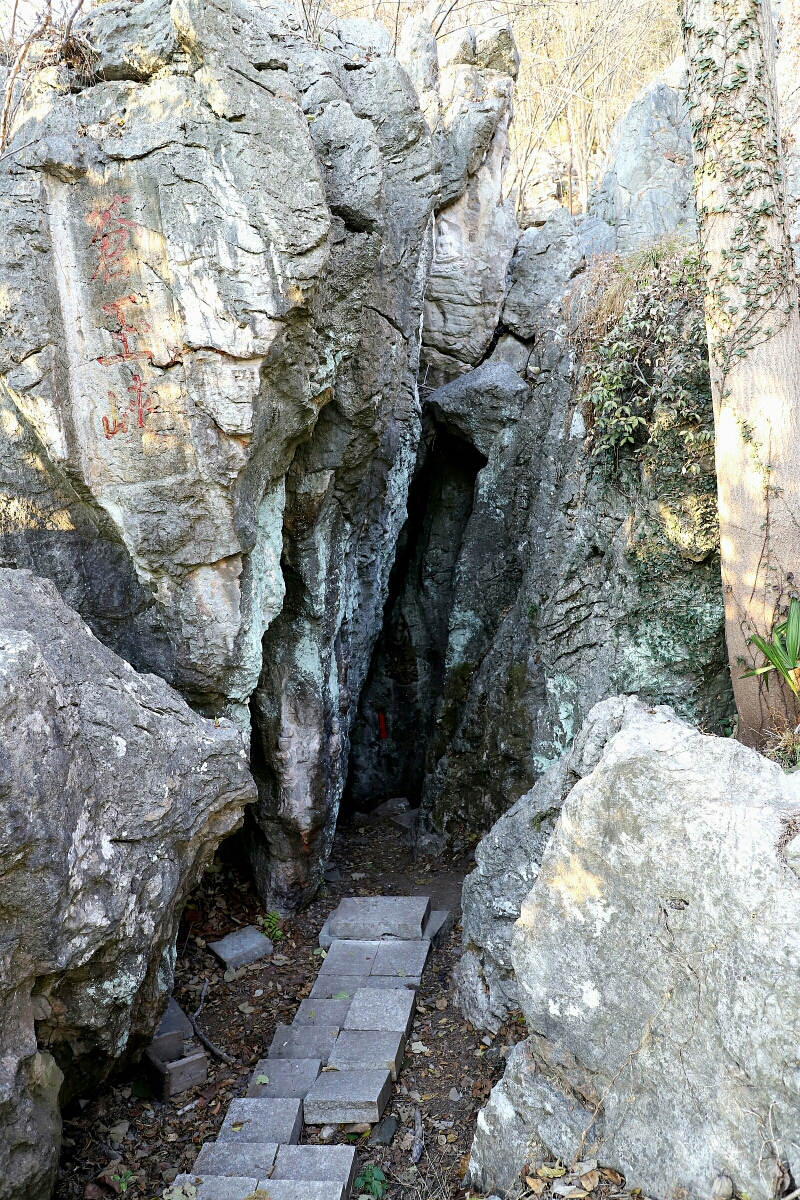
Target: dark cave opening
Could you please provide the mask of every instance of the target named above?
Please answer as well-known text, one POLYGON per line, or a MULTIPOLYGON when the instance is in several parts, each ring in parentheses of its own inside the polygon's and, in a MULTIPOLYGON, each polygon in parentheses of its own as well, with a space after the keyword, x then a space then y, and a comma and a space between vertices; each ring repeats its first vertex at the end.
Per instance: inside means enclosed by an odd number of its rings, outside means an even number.
POLYGON ((407 517, 399 539, 381 626, 352 731, 348 780, 342 802, 342 812, 369 811, 388 797, 405 796, 414 808, 419 803, 426 769, 426 756, 442 694, 452 597, 462 539, 472 511, 477 474, 487 461, 473 446, 427 419, 415 476, 409 490, 407 517))

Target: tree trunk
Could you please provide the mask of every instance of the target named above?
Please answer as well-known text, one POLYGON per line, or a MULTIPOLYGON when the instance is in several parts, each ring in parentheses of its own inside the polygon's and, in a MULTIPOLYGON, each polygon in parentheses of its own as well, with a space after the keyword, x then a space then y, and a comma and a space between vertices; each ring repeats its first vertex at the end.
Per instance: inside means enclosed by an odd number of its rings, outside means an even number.
POLYGON ((756 745, 762 729, 772 724, 770 707, 794 717, 793 698, 772 673, 769 692, 756 678, 742 679, 744 670, 763 661, 748 641, 755 631, 768 638, 800 582, 800 326, 791 246, 788 233, 775 78, 774 32, 768 0, 683 0, 683 28, 688 70, 698 216, 706 294, 706 318, 714 404, 722 576, 727 647, 739 719, 739 739, 756 745))

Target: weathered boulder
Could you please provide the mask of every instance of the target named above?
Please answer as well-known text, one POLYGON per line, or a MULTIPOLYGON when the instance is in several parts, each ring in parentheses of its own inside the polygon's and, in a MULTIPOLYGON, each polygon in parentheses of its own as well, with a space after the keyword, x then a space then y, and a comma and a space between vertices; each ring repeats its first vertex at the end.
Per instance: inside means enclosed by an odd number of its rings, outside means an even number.
POLYGON ((772 1195, 772 1168, 777 1158, 796 1168, 800 1099, 796 1050, 800 1022, 800 782, 737 741, 702 734, 665 709, 627 701, 618 732, 609 740, 596 767, 571 790, 513 933, 512 958, 521 1001, 532 1037, 512 1055, 507 1080, 497 1085, 476 1132, 470 1171, 472 1184, 512 1196, 523 1164, 538 1158, 598 1158, 625 1174, 627 1184, 653 1196, 708 1193, 717 1174, 730 1175, 738 1192, 765 1200, 772 1195), (501 1162, 495 1139, 512 1104, 516 1122, 501 1162))
POLYGON ((602 755, 606 742, 618 731, 628 708, 639 704, 635 698, 612 697, 593 706, 568 752, 551 766, 528 793, 521 797, 495 824, 475 848, 476 869, 464 880, 462 895, 463 950, 454 982, 454 995, 466 1018, 475 1026, 496 1032, 511 1010, 519 1008, 520 996, 511 956, 512 932, 524 901, 536 879, 539 868, 563 802, 575 783, 593 770, 602 755))
POLYGON ((685 64, 682 57, 642 89, 614 129, 598 189, 590 201, 589 212, 616 228, 619 252, 630 252, 671 232, 684 237, 696 236, 691 133, 685 94, 686 82, 685 64))
POLYGON ((152 1034, 171 993, 177 926, 183 905, 219 842, 241 823, 244 807, 256 796, 241 732, 225 718, 213 723, 195 714, 161 678, 138 673, 95 638, 85 623, 61 601, 53 584, 22 570, 0 569, 0 924, 0 1196, 5 1200, 40 1200, 50 1194, 58 1158, 60 1123, 58 1105, 102 1080, 113 1067, 135 1056, 152 1034))
POLYGON ((407 74, 390 52, 387 32, 370 22, 325 20, 322 40, 311 38, 290 5, 116 0, 93 9, 78 25, 96 51, 95 74, 78 78, 65 63, 34 74, 1 165, 0 284, 13 316, 0 337, 3 419, 0 423, 1 562, 47 575, 102 639, 141 669, 157 671, 205 713, 256 721, 259 803, 248 820, 249 846, 261 891, 283 905, 298 903, 314 889, 328 852, 346 765, 349 727, 377 632, 421 427, 416 389, 422 298, 431 252, 433 206, 439 190, 438 156, 407 74))

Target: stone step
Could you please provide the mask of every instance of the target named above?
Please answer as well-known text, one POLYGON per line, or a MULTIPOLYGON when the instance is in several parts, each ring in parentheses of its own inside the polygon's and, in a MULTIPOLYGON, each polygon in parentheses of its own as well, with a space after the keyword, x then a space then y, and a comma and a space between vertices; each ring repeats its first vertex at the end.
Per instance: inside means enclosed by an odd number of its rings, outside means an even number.
POLYGON ((305 1123, 315 1125, 366 1122, 374 1125, 380 1118, 391 1094, 391 1076, 389 1070, 349 1070, 323 1072, 306 1095, 303 1105, 305 1123))
POLYGON ((407 988, 399 988, 383 991, 372 988, 358 989, 352 1000, 348 1002, 348 1010, 343 1026, 344 1030, 381 1030, 399 1033, 407 1037, 410 1031, 413 1019, 415 1000, 414 992, 407 988))
POLYGON ((260 1180, 248 1177, 233 1178, 187 1173, 177 1176, 173 1185, 189 1184, 196 1189, 195 1200, 253 1200, 254 1193, 257 1200, 345 1200, 345 1186, 335 1181, 278 1180, 265 1178, 260 1180))
POLYGON ((347 1017, 351 1002, 350 998, 337 1000, 318 1000, 306 999, 302 1001, 292 1022, 293 1026, 303 1027, 311 1025, 318 1025, 341 1029, 347 1017))
POLYGON ((342 1072, 372 1069, 388 1069, 395 1081, 402 1063, 405 1040, 404 1034, 390 1031, 358 1030, 356 1031, 342 1031, 339 1036, 329 1058, 329 1065, 342 1072))
POLYGON ((244 1177, 255 1176, 260 1179, 267 1178, 273 1167, 278 1148, 277 1143, 237 1142, 218 1142, 204 1143, 192 1169, 195 1174, 226 1177, 244 1177))
POLYGON ((420 978, 430 949, 430 941, 421 938, 416 940, 356 941, 334 940, 327 953, 319 973, 318 981, 325 976, 334 975, 342 977, 365 976, 369 978, 384 977, 420 978))
POLYGON ((294 1144, 298 1141, 302 1126, 302 1100, 293 1098, 240 1098, 232 1101, 217 1138, 217 1142, 294 1144))
POLYGON ((299 1026, 278 1025, 269 1050, 269 1059, 319 1059, 323 1066, 327 1063, 339 1031, 337 1027, 307 1024, 299 1026))
POLYGON ((367 976, 371 974, 379 950, 383 943, 376 940, 356 940, 350 941, 334 939, 320 968, 320 976, 330 974, 349 976, 360 975, 367 976))
POLYGON ((334 938, 365 941, 387 937, 403 939, 422 939, 425 925, 430 915, 430 898, 425 896, 381 897, 347 897, 342 899, 338 907, 329 917, 327 923, 329 935, 334 938))
POLYGON ((319 1074, 322 1064, 319 1059, 291 1059, 274 1058, 259 1060, 256 1066, 247 1091, 247 1098, 296 1098, 303 1099, 319 1074), (265 1084, 256 1082, 261 1077, 266 1077, 269 1082, 265 1084))
POLYGON ((399 989, 419 989, 421 982, 421 976, 401 976, 397 975, 385 976, 361 976, 330 974, 319 974, 309 996, 310 999, 338 999, 344 996, 352 996, 360 989, 386 990, 399 989))
POLYGON ((193 1173, 184 1173, 176 1177, 170 1188, 177 1189, 183 1184, 195 1187, 195 1200, 248 1200, 258 1187, 259 1179, 252 1177, 228 1177, 205 1175, 193 1173))
POLYGON ((280 1146, 270 1182, 281 1179, 303 1180, 307 1182, 320 1181, 335 1181, 343 1186, 348 1196, 356 1173, 356 1159, 355 1148, 350 1146, 298 1146, 280 1146))

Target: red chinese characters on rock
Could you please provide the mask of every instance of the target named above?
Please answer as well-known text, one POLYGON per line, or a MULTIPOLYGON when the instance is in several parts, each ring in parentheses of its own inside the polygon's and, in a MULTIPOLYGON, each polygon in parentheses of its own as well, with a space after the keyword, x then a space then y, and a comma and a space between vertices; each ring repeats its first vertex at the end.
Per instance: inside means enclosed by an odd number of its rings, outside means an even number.
MULTIPOLYGON (((111 332, 111 338, 119 347, 115 353, 98 356, 97 362, 106 367, 130 363, 140 364, 139 369, 133 373, 128 391, 130 397, 124 410, 120 414, 117 394, 109 389, 107 393, 112 415, 102 417, 102 427, 107 440, 136 429, 144 430, 146 416, 156 411, 153 394, 148 394, 145 378, 140 372, 152 365, 153 351, 139 344, 139 339, 150 331, 150 324, 134 307, 146 310, 147 302, 132 292, 103 305, 102 311, 116 323, 117 329, 111 332)), ((130 237, 137 224, 123 215, 123 206, 129 202, 129 196, 115 195, 107 207, 96 206, 84 218, 94 232, 88 245, 96 248, 98 263, 92 279, 102 278, 104 283, 131 273, 130 237)))
POLYGON ((138 227, 137 223, 123 216, 120 210, 130 201, 130 197, 115 194, 110 203, 106 207, 97 206, 85 215, 85 221, 94 231, 89 245, 97 247, 98 261, 92 280, 102 276, 103 283, 130 274, 130 259, 127 253, 130 247, 131 234, 138 227))
MULTIPOLYGON (((106 438, 110 439, 120 433, 127 433, 129 429, 129 416, 133 415, 139 429, 145 429, 145 416, 154 411, 154 403, 152 395, 144 395, 145 382, 139 374, 133 374, 132 383, 128 390, 132 395, 128 405, 128 410, 119 421, 115 415, 110 421, 107 416, 103 416, 102 423, 106 438)), ((116 409, 117 398, 115 392, 109 391, 108 398, 112 405, 112 410, 116 409)))

